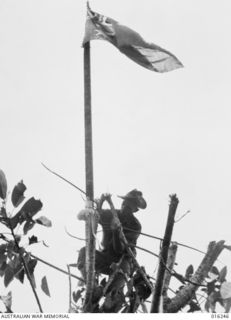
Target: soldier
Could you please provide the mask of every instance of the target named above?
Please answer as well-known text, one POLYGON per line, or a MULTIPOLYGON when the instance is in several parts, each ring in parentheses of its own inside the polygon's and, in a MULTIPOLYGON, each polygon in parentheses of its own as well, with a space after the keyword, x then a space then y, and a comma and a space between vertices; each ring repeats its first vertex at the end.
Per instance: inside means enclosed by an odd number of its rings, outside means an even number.
MULTIPOLYGON (((116 210, 119 220, 119 224, 113 217, 113 215, 110 209, 102 209, 103 202, 110 196, 108 195, 102 195, 98 205, 99 219, 99 224, 101 224, 103 229, 103 237, 102 242, 103 250, 100 251, 96 250, 95 263, 95 269, 96 273, 101 274, 111 275, 113 271, 111 268, 111 264, 120 262, 119 268, 122 270, 122 273, 117 273, 107 291, 115 294, 122 290, 125 283, 125 275, 129 275, 133 272, 132 259, 126 252, 126 248, 121 238, 121 228, 128 242, 135 255, 135 246, 141 231, 141 225, 137 218, 133 214, 140 209, 145 209, 147 205, 141 192, 135 189, 126 194, 125 196, 120 196, 123 200, 120 210, 116 210)), ((85 247, 80 249, 77 265, 85 280, 85 247)))

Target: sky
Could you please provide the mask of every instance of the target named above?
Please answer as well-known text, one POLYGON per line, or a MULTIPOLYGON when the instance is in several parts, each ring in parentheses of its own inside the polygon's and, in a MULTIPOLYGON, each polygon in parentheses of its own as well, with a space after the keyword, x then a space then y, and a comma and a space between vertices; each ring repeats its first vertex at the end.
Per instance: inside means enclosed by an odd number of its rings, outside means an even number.
MULTIPOLYGON (((141 190, 148 204, 147 209, 137 213, 143 232, 161 237, 164 233, 168 210, 170 194, 176 193, 180 201, 177 211, 178 218, 190 211, 187 215, 174 226, 173 240, 192 246, 205 251, 210 241, 223 239, 231 246, 230 226, 231 160, 230 138, 231 134, 231 98, 230 93, 231 67, 230 56, 231 4, 229 0, 174 0, 125 0, 91 0, 90 4, 93 10, 113 18, 137 31, 146 39, 175 54, 185 67, 165 74, 159 74, 143 68, 130 60, 110 44, 104 41, 91 41, 93 137, 94 177, 95 198, 106 192, 112 193, 115 205, 119 208, 121 201, 116 195, 123 195, 135 188, 141 190)), ((0 0, 0 125, 1 149, 0 168, 6 173, 10 191, 22 178, 28 189, 26 195, 41 199, 43 206, 41 213, 53 221, 52 229, 38 226, 30 232, 48 243, 49 249, 37 243, 27 250, 44 259, 66 270, 67 263, 76 263, 78 251, 85 243, 69 237, 65 230, 78 237, 84 237, 84 223, 76 218, 77 213, 84 208, 84 199, 79 192, 44 169, 41 162, 71 181, 81 188, 85 188, 84 132, 83 111, 83 49, 81 45, 83 37, 86 13, 86 2, 82 0, 0 0)), ((45 312, 66 312, 68 308, 68 277, 39 263, 35 272, 38 291, 45 312), (46 297, 40 288, 40 280, 45 274, 47 278, 52 298, 46 297)), ((2 285, 0 295, 13 291, 13 310, 20 312, 37 312, 38 310, 29 286, 15 282, 5 289, 2 285)), ((204 255, 179 246, 176 271, 182 274, 191 262, 196 269, 204 255)), ((145 265, 149 274, 153 275, 157 264, 156 258, 139 250, 137 259, 145 265)), ((158 253, 160 242, 140 235, 138 245, 158 253)), ((219 270, 226 264, 229 269, 228 280, 231 281, 230 251, 223 251, 217 264, 219 270)), ((77 286, 73 280, 73 290, 77 286)))

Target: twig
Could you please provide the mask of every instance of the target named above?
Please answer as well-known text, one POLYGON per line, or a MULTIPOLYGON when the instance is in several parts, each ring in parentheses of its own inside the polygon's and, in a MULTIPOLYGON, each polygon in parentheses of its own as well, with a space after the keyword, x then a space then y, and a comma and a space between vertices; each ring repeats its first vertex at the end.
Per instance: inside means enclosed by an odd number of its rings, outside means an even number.
MULTIPOLYGON (((69 275, 69 273, 66 271, 46 261, 45 261, 42 259, 32 254, 29 254, 33 257, 44 264, 45 264, 50 267, 58 271, 67 275, 69 275)), ((84 282, 85 282, 84 279, 81 278, 75 275, 70 273, 70 274, 71 277, 81 281, 84 282)))
POLYGON ((71 266, 67 265, 68 274, 69 284, 69 312, 71 312, 72 308, 72 291, 71 282, 70 267, 71 266))
POLYGON ((26 262, 23 255, 20 247, 17 240, 13 229, 11 225, 10 226, 11 233, 12 235, 15 243, 16 249, 17 247, 18 252, 23 264, 24 268, 26 274, 32 289, 34 295, 39 308, 40 313, 43 313, 42 307, 33 282, 26 262))
POLYGON ((166 297, 167 297, 167 293, 169 286, 171 278, 172 273, 171 271, 173 270, 176 258, 177 249, 177 245, 174 243, 170 246, 168 254, 167 264, 168 270, 171 272, 165 272, 163 286, 163 296, 166 297))
POLYGON ((175 224, 176 223, 183 219, 186 215, 190 213, 190 210, 187 211, 187 212, 177 219, 175 220, 175 224))
POLYGON ((170 203, 168 216, 166 228, 161 250, 160 257, 159 266, 158 270, 156 283, 155 288, 152 299, 151 312, 152 313, 159 313, 160 301, 162 294, 163 287, 163 283, 166 267, 168 255, 169 246, 171 242, 171 239, 173 230, 174 222, 176 211, 179 201, 176 195, 175 194, 170 196, 171 203, 170 201, 170 203))
POLYGON ((77 237, 68 232, 68 231, 65 226, 65 232, 71 237, 81 241, 86 241, 86 239, 77 237))
MULTIPOLYGON (((146 233, 140 232, 130 228, 124 227, 125 230, 132 231, 135 233, 138 233, 144 236, 152 238, 158 240, 163 241, 163 238, 151 235, 146 233)), ((171 241, 173 242, 180 246, 186 247, 187 248, 198 252, 202 254, 206 254, 207 253, 198 249, 187 245, 176 241, 171 241)))
POLYGON ((45 164, 41 163, 43 167, 53 174, 60 178, 61 179, 66 182, 70 185, 72 186, 82 193, 86 195, 86 192, 71 182, 59 174, 55 172, 48 168, 45 164))
POLYGON ((140 247, 136 245, 133 245, 129 244, 129 246, 134 247, 138 249, 148 253, 158 258, 159 258, 159 255, 158 255, 147 249, 140 247))

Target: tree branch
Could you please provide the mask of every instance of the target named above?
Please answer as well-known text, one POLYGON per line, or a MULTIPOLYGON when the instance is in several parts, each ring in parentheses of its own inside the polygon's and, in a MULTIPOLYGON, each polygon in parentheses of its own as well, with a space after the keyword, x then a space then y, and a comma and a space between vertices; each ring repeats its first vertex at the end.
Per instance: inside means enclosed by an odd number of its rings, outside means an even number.
POLYGON ((162 295, 163 285, 168 255, 169 246, 170 246, 173 229, 176 211, 179 201, 176 195, 175 194, 170 196, 170 203, 168 217, 166 228, 161 250, 160 257, 159 265, 155 287, 152 299, 151 312, 152 313, 159 313, 160 301, 162 295))
POLYGON ((72 291, 71 280, 70 267, 71 266, 67 265, 68 274, 69 286, 69 313, 73 312, 72 311, 72 291))
POLYGON ((202 283, 215 262, 220 254, 224 248, 224 240, 217 242, 214 241, 209 243, 208 249, 206 254, 202 261, 197 270, 190 280, 192 282, 197 284, 194 284, 190 283, 184 286, 176 295, 166 307, 166 312, 169 313, 175 313, 177 312, 187 305, 190 301, 198 288, 202 283))
POLYGON ((167 269, 164 276, 163 287, 163 296, 166 297, 167 297, 167 293, 169 286, 173 269, 175 264, 177 249, 178 248, 176 243, 172 243, 169 249, 167 263, 167 269))
MULTIPOLYGON (((69 273, 66 271, 46 261, 30 253, 31 256, 39 261, 44 264, 62 273, 64 273, 64 274, 69 276, 69 273)), ((79 277, 75 275, 70 273, 70 275, 71 277, 81 281, 84 282, 85 282, 84 279, 79 277)))
POLYGON ((95 216, 95 211, 93 208, 93 202, 87 199, 86 204, 86 209, 90 211, 89 212, 88 216, 85 222, 85 227, 86 249, 86 272, 87 270, 86 279, 86 291, 84 304, 83 309, 85 313, 87 313, 91 312, 92 306, 92 296, 94 288, 95 282, 95 243, 96 238, 95 234, 97 226, 97 222, 95 216))
POLYGON ((41 163, 43 167, 51 173, 58 177, 69 184, 70 185, 82 193, 86 195, 86 192, 71 182, 59 174, 55 172, 48 168, 45 164, 41 163))
POLYGON ((20 257, 22 261, 23 266, 25 271, 25 273, 28 279, 32 290, 38 306, 40 313, 43 313, 42 307, 37 293, 33 282, 31 277, 30 272, 28 268, 27 263, 24 258, 22 251, 18 243, 18 241, 14 233, 14 231, 10 224, 10 228, 12 236, 14 240, 15 245, 18 251, 20 257))

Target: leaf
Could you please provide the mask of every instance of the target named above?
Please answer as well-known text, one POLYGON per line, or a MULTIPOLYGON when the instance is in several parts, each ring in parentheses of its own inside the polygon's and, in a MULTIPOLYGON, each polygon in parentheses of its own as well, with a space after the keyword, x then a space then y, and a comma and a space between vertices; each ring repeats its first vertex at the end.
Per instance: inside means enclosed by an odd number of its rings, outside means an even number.
POLYGON ((23 228, 23 233, 26 235, 30 229, 31 230, 34 226, 35 224, 35 220, 34 222, 31 218, 31 220, 28 220, 25 224, 23 228))
POLYGON ((208 296, 215 291, 215 284, 216 280, 214 280, 212 281, 207 283, 207 288, 208 296))
POLYGON ((199 305, 197 305, 199 304, 193 301, 191 301, 189 305, 190 307, 190 309, 186 312, 191 313, 192 313, 196 311, 201 311, 201 309, 199 305))
POLYGON ((8 265, 7 268, 5 270, 4 283, 5 287, 7 287, 13 279, 14 277, 14 272, 8 265))
POLYGON ((229 313, 231 308, 231 298, 227 299, 223 302, 225 302, 225 313, 229 313))
POLYGON ((77 290, 77 292, 73 292, 72 294, 73 300, 76 304, 78 301, 81 297, 82 290, 77 290))
POLYGON ((193 265, 189 265, 186 270, 185 274, 185 278, 188 279, 193 275, 194 271, 193 265))
POLYGON ((0 168, 0 199, 1 197, 4 201, 5 200, 7 192, 7 181, 4 173, 0 168))
POLYGON ((7 267, 7 263, 5 262, 4 261, 0 268, 0 276, 2 277, 5 273, 5 271, 7 267))
POLYGON ((224 282, 227 274, 227 266, 226 266, 222 268, 219 275, 219 279, 218 279, 222 284, 224 282))
POLYGON ((219 269, 218 271, 217 267, 213 266, 210 271, 212 273, 216 275, 219 275, 219 269))
POLYGON ((219 292, 215 292, 215 291, 213 292, 209 295, 208 296, 207 301, 205 307, 206 311, 211 310, 212 313, 215 313, 216 311, 216 303, 221 301, 221 297, 219 292))
POLYGON ((231 251, 231 246, 224 245, 224 249, 225 248, 230 251, 231 251))
POLYGON ((221 286, 220 291, 221 296, 223 299, 227 299, 231 298, 231 282, 226 282, 228 281, 224 282, 223 282, 221 286))
POLYGON ((14 272, 14 273, 18 271, 21 267, 21 259, 19 255, 16 256, 15 254, 11 260, 10 260, 8 264, 12 269, 14 272))
POLYGON ((43 205, 41 201, 39 200, 37 200, 33 197, 32 197, 25 203, 16 215, 18 218, 20 224, 22 224, 24 221, 29 220, 36 214, 40 211, 43 205))
POLYGON ((25 272, 23 268, 22 270, 18 272, 15 276, 16 280, 17 278, 22 284, 24 282, 24 278, 25 272))
POLYGON ((37 237, 33 235, 34 236, 29 237, 29 245, 36 243, 38 243, 38 238, 37 237))
POLYGON ((32 197, 25 203, 21 209, 21 211, 23 211, 31 218, 41 210, 43 205, 41 201, 39 200, 37 200, 33 197, 32 197))
POLYGON ((6 263, 7 255, 5 253, 4 254, 0 254, 0 265, 2 265, 5 261, 6 263))
POLYGON ((27 265, 30 275, 33 275, 35 267, 36 267, 37 263, 37 259, 30 259, 28 263, 27 264, 27 265))
POLYGON ((40 211, 43 205, 41 201, 39 200, 35 200, 33 197, 28 200, 16 214, 15 216, 10 219, 11 225, 12 228, 14 229, 17 225, 18 223, 21 224, 25 221, 29 221, 33 219, 31 218, 39 211, 40 211))
POLYGON ((214 266, 213 266, 208 273, 208 277, 212 280, 214 280, 218 278, 219 276, 219 270, 214 266))
POLYGON ((44 242, 46 241, 42 241, 42 242, 45 247, 50 247, 44 242))
POLYGON ((23 182, 24 181, 20 181, 14 188, 12 192, 11 198, 12 204, 13 204, 15 208, 16 207, 21 204, 24 199, 25 199, 24 194, 25 190, 27 189, 23 182))
POLYGON ((7 309, 11 310, 12 302, 12 293, 11 291, 6 295, 8 296, 0 296, 0 298, 3 302, 6 308, 7 309))
POLYGON ((52 222, 47 218, 44 216, 42 216, 35 220, 37 223, 47 227, 51 227, 52 226, 52 222))
POLYGON ((1 207, 0 210, 0 216, 6 218, 7 216, 6 210, 5 207, 1 207))
POLYGON ((5 253, 7 248, 7 244, 1 244, 0 247, 0 255, 4 254, 5 253))
POLYGON ((14 257, 16 247, 15 246, 15 242, 11 240, 11 241, 8 242, 7 249, 7 255, 10 260, 13 256, 14 257))
POLYGON ((48 285, 46 276, 44 276, 41 281, 41 288, 46 295, 50 297, 50 293, 48 285))
POLYGON ((12 229, 15 229, 18 224, 19 222, 20 224, 20 217, 17 213, 15 216, 9 219, 10 223, 9 224, 12 229))

